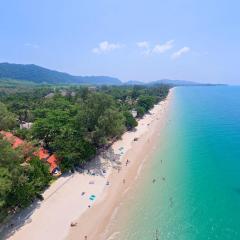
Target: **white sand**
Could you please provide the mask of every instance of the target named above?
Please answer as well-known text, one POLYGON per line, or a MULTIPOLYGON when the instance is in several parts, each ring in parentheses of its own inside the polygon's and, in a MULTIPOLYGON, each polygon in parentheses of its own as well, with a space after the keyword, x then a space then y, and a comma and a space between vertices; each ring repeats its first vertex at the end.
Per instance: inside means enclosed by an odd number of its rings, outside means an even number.
MULTIPOLYGON (((54 240, 65 239, 68 235, 68 239, 84 239, 84 234, 88 235, 88 239, 101 239, 96 237, 99 232, 103 231, 109 220, 105 215, 102 226, 95 230, 95 234, 92 228, 95 228, 96 219, 93 219, 99 206, 105 207, 106 195, 110 202, 113 195, 109 210, 108 217, 112 214, 116 206, 114 202, 116 197, 116 192, 119 186, 123 184, 121 180, 127 178, 127 173, 132 171, 135 178, 140 172, 142 167, 141 161, 138 167, 131 162, 135 160, 134 157, 141 153, 142 161, 148 156, 149 148, 147 145, 156 131, 159 126, 160 118, 162 118, 168 102, 169 96, 167 100, 157 105, 152 109, 151 114, 146 115, 143 119, 139 120, 138 126, 134 132, 126 132, 119 141, 115 142, 112 146, 113 154, 121 154, 120 160, 110 161, 107 156, 103 157, 98 157, 89 164, 88 168, 95 172, 99 175, 93 176, 86 173, 84 174, 75 173, 71 176, 61 177, 48 188, 43 195, 45 199, 32 212, 23 226, 15 230, 14 234, 9 237, 9 239, 16 240, 37 240, 50 239, 54 240), (86 232, 82 233, 80 226, 83 214, 89 220, 85 227, 86 232), (89 200, 89 196, 93 194, 97 197, 94 201, 89 200), (125 166, 126 159, 131 159, 129 164, 133 167, 125 166), (76 227, 70 227, 71 222, 79 222, 76 227), (106 169, 106 174, 103 175, 101 169, 106 169), (140 139, 137 141, 132 141, 136 137, 140 139), (110 181, 110 185, 106 185, 107 181, 110 181), (89 184, 90 181, 94 181, 94 184, 89 184), (116 169, 121 168, 120 172, 116 169), (82 196, 82 192, 86 194, 82 196), (92 235, 88 232, 93 232, 92 235), (71 231, 69 236, 69 229, 71 231), (89 204, 91 207, 89 210, 89 204), (79 236, 80 232, 82 236, 79 236)), ((98 222, 101 221, 100 217, 106 213, 102 214, 98 210, 98 222)), ((124 193, 128 190, 126 183, 124 193)), ((29 207, 25 212, 30 211, 29 207)), ((23 219, 18 221, 23 223, 23 219)))

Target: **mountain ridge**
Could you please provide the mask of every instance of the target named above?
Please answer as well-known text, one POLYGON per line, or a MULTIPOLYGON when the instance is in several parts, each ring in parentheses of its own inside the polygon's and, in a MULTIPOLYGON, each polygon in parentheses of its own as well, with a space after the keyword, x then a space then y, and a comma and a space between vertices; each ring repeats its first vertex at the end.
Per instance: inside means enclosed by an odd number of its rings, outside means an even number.
POLYGON ((32 64, 20 64, 4 63, 0 63, 0 79, 6 79, 23 80, 41 84, 47 83, 48 84, 89 84, 96 85, 100 84, 115 85, 119 85, 123 83, 118 79, 113 77, 103 76, 74 76, 70 74, 54 70, 52 70, 32 64))
POLYGON ((68 73, 63 72, 49 69, 33 64, 20 64, 10 63, 4 62, 6 63, 0 63, 0 82, 4 80, 9 79, 17 81, 28 81, 37 84, 71 84, 94 85, 150 85, 148 86, 159 84, 164 84, 176 86, 180 86, 185 85, 183 86, 202 85, 212 85, 210 84, 204 84, 191 81, 181 80, 176 80, 164 79, 148 82, 144 82, 136 80, 131 80, 123 83, 120 79, 114 77, 104 76, 75 76, 68 73))

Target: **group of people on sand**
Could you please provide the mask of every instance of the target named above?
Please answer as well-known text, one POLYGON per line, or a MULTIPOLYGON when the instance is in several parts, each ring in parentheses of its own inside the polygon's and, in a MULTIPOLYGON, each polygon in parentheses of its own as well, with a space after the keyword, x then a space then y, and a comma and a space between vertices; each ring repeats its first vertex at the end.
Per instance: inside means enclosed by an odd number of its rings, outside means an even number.
MULTIPOLYGON (((77 222, 71 222, 70 226, 73 227, 77 226, 77 222)), ((173 202, 172 197, 169 199, 170 203, 170 207, 174 206, 173 205, 173 202)), ((125 163, 125 166, 129 166, 127 165, 131 162, 127 159, 125 163)), ((153 185, 156 181, 156 180, 155 177, 152 181, 153 185)), ((84 238, 84 240, 87 240, 88 239, 87 235, 85 235, 84 238)), ((127 183, 126 182, 126 179, 123 179, 123 184, 127 183)), ((110 183, 111 182, 107 181, 106 185, 110 185, 110 183)), ((164 181, 166 180, 164 176, 162 179, 164 181)), ((120 172, 120 168, 118 168, 118 173, 120 172)), ((163 163, 162 159, 161 161, 161 165, 163 163)), ((83 195, 86 193, 84 192, 81 194, 83 195)), ((90 208, 90 205, 88 205, 88 208, 90 208)))
MULTIPOLYGON (((77 226, 77 222, 71 222, 70 226, 73 227, 77 226)), ((128 158, 125 163, 125 167, 126 165, 127 167, 130 162, 128 158)), ((88 240, 86 239, 88 238, 86 234, 84 237, 84 240, 88 240)), ((123 184, 127 183, 126 182, 126 179, 123 179, 123 184)), ((107 180, 106 185, 110 185, 110 182, 108 181, 107 180)), ((120 168, 118 168, 118 174, 120 172, 120 168)), ((85 192, 82 192, 82 195, 85 195, 85 192)), ((89 208, 92 206, 88 205, 88 209, 89 208)), ((87 172, 90 173, 90 171, 87 172)))

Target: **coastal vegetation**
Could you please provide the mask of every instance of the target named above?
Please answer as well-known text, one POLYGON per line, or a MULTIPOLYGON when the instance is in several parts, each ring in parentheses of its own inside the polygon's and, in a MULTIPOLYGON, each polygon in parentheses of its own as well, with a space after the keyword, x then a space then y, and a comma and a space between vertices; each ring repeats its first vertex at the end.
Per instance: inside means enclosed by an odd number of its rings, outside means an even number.
POLYGON ((44 147, 50 154, 54 153, 59 160, 59 164, 62 172, 74 171, 76 167, 83 167, 86 162, 90 160, 100 151, 111 145, 115 140, 119 139, 124 132, 133 130, 137 125, 137 118, 143 117, 154 105, 166 98, 170 87, 164 85, 157 85, 152 87, 142 86, 110 86, 88 87, 71 86, 65 87, 54 86, 34 87, 26 89, 26 91, 15 89, 0 95, 0 131, 10 132, 31 146, 30 150, 26 151, 24 146, 13 148, 7 139, 0 133, 0 222, 7 216, 28 205, 36 198, 42 198, 41 193, 49 184, 52 178, 46 161, 41 161, 34 153, 36 148, 44 147), (31 128, 20 128, 21 123, 32 123, 31 128))
POLYGON ((24 155, 21 149, 12 149, 11 145, 0 136, 0 221, 2 221, 6 216, 15 213, 19 209, 28 206, 36 196, 40 198, 42 190, 48 186, 49 182, 52 178, 49 172, 47 164, 32 156, 26 164, 24 155))

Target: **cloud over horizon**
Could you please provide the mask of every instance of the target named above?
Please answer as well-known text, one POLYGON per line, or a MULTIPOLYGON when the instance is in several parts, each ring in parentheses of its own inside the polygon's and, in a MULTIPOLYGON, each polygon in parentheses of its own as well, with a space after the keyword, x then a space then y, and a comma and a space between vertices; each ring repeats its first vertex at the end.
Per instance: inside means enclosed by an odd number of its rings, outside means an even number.
POLYGON ((98 47, 92 49, 92 52, 96 54, 99 54, 108 52, 112 51, 116 49, 122 48, 124 46, 118 43, 111 43, 107 41, 102 41, 104 42, 100 42, 98 45, 98 47))
MULTIPOLYGON (((156 55, 163 54, 174 48, 173 42, 174 44, 175 40, 169 40, 161 44, 159 43, 151 46, 150 42, 148 41, 144 41, 136 42, 137 47, 141 50, 141 54, 146 55, 156 55)), ((98 46, 92 49, 92 53, 97 54, 103 54, 108 53, 117 49, 119 49, 125 47, 126 45, 118 43, 112 43, 108 41, 103 41, 98 44, 98 46)), ((184 46, 178 50, 169 54, 169 57, 173 60, 179 59, 181 57, 187 53, 191 50, 190 47, 184 46)))
POLYGON ((148 41, 136 42, 138 43, 136 43, 139 48, 143 50, 142 53, 146 55, 153 54, 162 54, 169 50, 173 48, 173 44, 174 40, 170 40, 162 44, 157 44, 152 47, 150 47, 150 45, 148 41))
POLYGON ((170 40, 168 41, 163 44, 159 44, 155 45, 152 51, 154 53, 158 53, 160 54, 165 52, 173 48, 173 44, 174 40, 170 40))
POLYGON ((139 47, 138 48, 142 49, 142 54, 146 55, 150 54, 151 50, 150 49, 150 45, 148 41, 141 41, 143 42, 138 42, 135 44, 139 47))
POLYGON ((173 59, 177 59, 181 57, 183 55, 190 51, 190 48, 185 46, 185 47, 182 48, 172 54, 171 57, 173 59))

